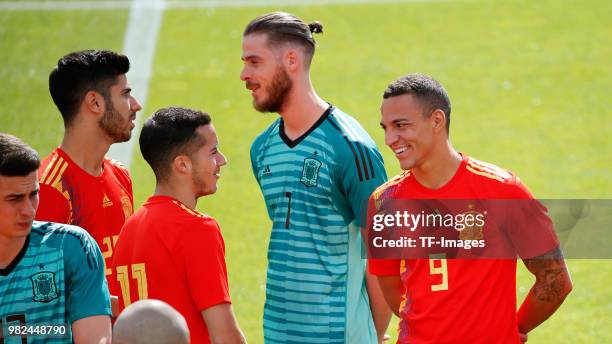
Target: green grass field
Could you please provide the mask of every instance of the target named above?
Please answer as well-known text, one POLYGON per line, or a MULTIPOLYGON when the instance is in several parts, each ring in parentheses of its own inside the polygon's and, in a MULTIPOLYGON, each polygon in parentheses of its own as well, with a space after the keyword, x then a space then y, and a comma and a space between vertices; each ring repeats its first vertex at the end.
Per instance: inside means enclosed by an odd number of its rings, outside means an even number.
MULTIPOLYGON (((262 8, 172 9, 164 13, 144 115, 148 117, 155 109, 173 104, 203 109, 211 114, 229 163, 223 170, 218 193, 199 201, 199 209, 217 218, 225 237, 232 298, 239 321, 250 343, 262 343, 261 325, 265 286, 266 249, 270 226, 258 188, 250 172, 249 144, 277 115, 262 115, 252 109, 250 96, 239 79, 242 29, 254 16, 273 10, 289 10, 308 21, 321 20, 326 33, 316 37, 319 43, 312 69, 313 84, 321 96, 357 118, 380 146, 390 176, 399 173, 399 166, 385 145, 378 123, 382 91, 391 80, 410 72, 423 72, 434 76, 447 88, 453 103, 451 135, 455 147, 477 158, 514 170, 538 198, 612 198, 612 147, 610 143, 612 72, 610 66, 612 27, 608 22, 612 1, 475 1, 456 2, 444 1, 395 4, 357 4, 262 8)), ((88 48, 121 49, 128 18, 128 9, 91 11, 0 11, 0 80, 4 89, 0 94, 0 131, 18 135, 46 155, 59 143, 62 133, 62 122, 48 94, 46 77, 58 58, 69 51, 88 48)), ((530 334, 530 343, 612 343, 611 321, 612 307, 612 262, 608 260, 572 260, 568 262, 575 288, 558 313, 530 334)), ((136 149, 132 170, 137 207, 153 192, 154 176, 136 149)), ((522 300, 533 280, 521 266, 517 280, 517 296, 522 300)), ((395 333, 396 322, 392 323, 389 333, 395 333)))

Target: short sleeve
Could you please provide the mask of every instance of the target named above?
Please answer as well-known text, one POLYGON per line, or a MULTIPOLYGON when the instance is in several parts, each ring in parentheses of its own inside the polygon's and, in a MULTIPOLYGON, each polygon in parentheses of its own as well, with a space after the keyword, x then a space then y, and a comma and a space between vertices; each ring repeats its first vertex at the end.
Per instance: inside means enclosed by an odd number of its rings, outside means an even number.
POLYGON ((68 199, 57 189, 49 185, 44 184, 40 184, 39 197, 39 205, 35 216, 36 220, 41 221, 55 222, 58 223, 69 224, 71 219, 70 212, 70 205, 68 199))
POLYGON ((197 309, 201 311, 218 304, 225 303, 231 303, 229 292, 228 278, 225 260, 225 245, 219 229, 218 224, 211 218, 203 220, 200 224, 194 224, 188 231, 189 240, 185 240, 181 248, 181 258, 186 269, 188 287, 197 309))
POLYGON ((525 186, 516 178, 510 186, 511 188, 512 200, 507 201, 508 202, 507 224, 506 228, 507 234, 518 255, 522 258, 531 258, 542 255, 550 251, 559 246, 559 242, 554 230, 553 223, 548 214, 547 208, 538 200, 534 198, 525 186))
POLYGON ((368 200, 373 191, 387 180, 386 173, 382 156, 376 147, 373 143, 369 146, 359 142, 350 142, 350 153, 346 155, 344 162, 341 167, 341 185, 355 217, 355 220, 358 226, 363 228, 366 224, 367 206, 368 200))
POLYGON ((66 233, 64 244, 64 254, 66 277, 66 305, 69 321, 72 323, 80 319, 92 316, 101 315, 111 315, 109 292, 104 273, 104 262, 99 248, 91 236, 83 230, 79 228, 79 232, 72 232, 66 233))

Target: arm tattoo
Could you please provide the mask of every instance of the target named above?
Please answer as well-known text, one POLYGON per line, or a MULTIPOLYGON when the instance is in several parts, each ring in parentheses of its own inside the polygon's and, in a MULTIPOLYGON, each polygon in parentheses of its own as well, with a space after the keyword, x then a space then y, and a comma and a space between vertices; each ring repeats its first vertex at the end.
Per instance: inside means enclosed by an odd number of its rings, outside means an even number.
POLYGON ((565 282, 564 273, 566 269, 562 253, 559 247, 543 255, 536 257, 524 260, 526 267, 536 276, 536 281, 533 287, 534 296, 539 300, 543 302, 558 302, 564 298, 563 292, 565 288, 565 282))

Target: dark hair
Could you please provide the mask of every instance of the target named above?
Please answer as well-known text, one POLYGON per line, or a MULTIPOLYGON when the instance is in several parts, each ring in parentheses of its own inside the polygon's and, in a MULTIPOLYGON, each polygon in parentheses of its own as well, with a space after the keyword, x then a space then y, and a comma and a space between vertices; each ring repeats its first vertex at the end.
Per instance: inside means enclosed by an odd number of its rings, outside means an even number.
POLYGON ((5 176, 26 176, 40 167, 40 159, 38 153, 32 148, 18 138, 10 134, 0 133, 0 175, 5 176))
POLYGON ((209 115, 200 111, 179 107, 169 107, 158 110, 145 122, 140 134, 139 143, 141 152, 145 160, 149 163, 155 174, 158 182, 165 179, 168 175, 171 163, 177 155, 190 155, 205 143, 200 139, 196 132, 197 128, 211 123, 211 119, 209 115))
POLYGON ((49 90, 52 98, 63 118, 65 127, 68 127, 76 115, 86 93, 92 91, 100 93, 106 101, 110 101, 110 87, 117 82, 117 76, 125 74, 129 71, 130 64, 127 56, 106 50, 86 50, 74 52, 64 56, 58 60, 57 65, 51 72, 49 76, 49 90))
POLYGON ((415 73, 404 76, 394 81, 388 85, 384 92, 383 97, 385 99, 406 94, 411 94, 415 96, 424 108, 424 115, 429 116, 434 110, 439 109, 445 113, 446 119, 446 128, 448 133, 450 126, 451 106, 450 99, 446 91, 440 83, 431 77, 423 74, 415 73))
POLYGON ((314 33, 323 33, 323 25, 318 21, 308 24, 292 14, 284 12, 273 12, 258 17, 252 20, 246 27, 243 34, 245 36, 250 34, 261 33, 267 34, 269 47, 283 43, 294 43, 300 45, 304 50, 308 57, 308 63, 311 60, 315 50, 316 43, 313 37, 314 33))

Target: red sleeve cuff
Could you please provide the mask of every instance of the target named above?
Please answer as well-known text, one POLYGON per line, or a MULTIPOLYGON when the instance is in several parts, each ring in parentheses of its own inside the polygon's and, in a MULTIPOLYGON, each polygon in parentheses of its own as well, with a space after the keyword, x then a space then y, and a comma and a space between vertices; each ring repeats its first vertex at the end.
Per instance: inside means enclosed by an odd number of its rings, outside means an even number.
POLYGON ((198 310, 201 312, 211 307, 222 304, 230 304, 232 303, 229 297, 227 297, 220 300, 213 301, 199 304, 200 305, 197 305, 198 310))

